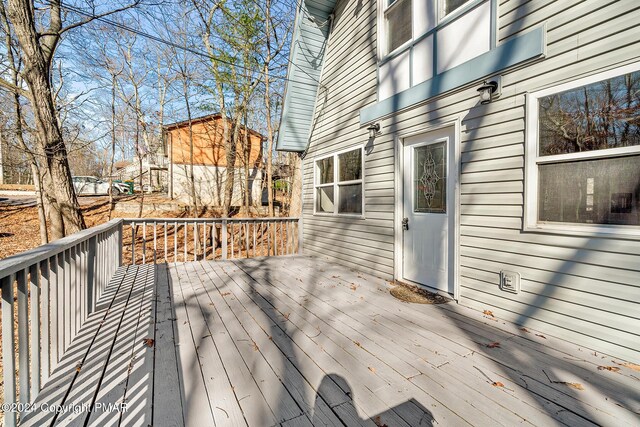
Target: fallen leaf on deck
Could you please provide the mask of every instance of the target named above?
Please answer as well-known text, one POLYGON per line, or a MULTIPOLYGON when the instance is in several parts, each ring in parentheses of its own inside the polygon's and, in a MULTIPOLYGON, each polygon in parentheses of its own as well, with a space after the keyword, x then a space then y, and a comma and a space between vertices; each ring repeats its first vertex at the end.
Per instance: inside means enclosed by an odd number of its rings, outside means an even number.
POLYGON ((500 348, 500 343, 498 342, 493 342, 489 344, 486 344, 486 347, 491 348, 500 348))
POLYGON ((495 387, 504 387, 504 384, 498 381, 494 382, 491 384, 495 387))
POLYGON ((153 347, 154 343, 154 339, 150 338, 147 338, 143 339, 144 344, 148 347, 153 347))
POLYGON ((636 371, 640 372, 640 365, 629 362, 618 362, 614 360, 611 360, 615 363, 621 366, 623 366, 633 370, 636 371))
POLYGON ((382 422, 380 416, 376 416, 374 420, 375 425, 378 427, 388 427, 388 425, 382 422))
POLYGON ((540 334, 535 334, 535 335, 544 339, 546 339, 546 337, 544 335, 540 334))
POLYGON ((368 368, 372 373, 376 373, 376 369, 373 367, 368 367, 368 368))
POLYGON ((620 368, 611 366, 598 366, 597 370, 605 370, 609 371, 616 372, 620 371, 620 368))
POLYGON ((352 283, 350 287, 352 291, 356 291, 359 286, 360 285, 358 285, 354 283, 352 283))
POLYGON ((76 367, 76 371, 79 372, 81 371, 82 365, 83 364, 78 364, 76 367))
POLYGON ((229 295, 232 293, 228 292, 223 292, 221 295, 224 297, 229 295))
POLYGON ((359 347, 361 347, 361 343, 357 341, 354 341, 354 344, 359 347))
POLYGON ((287 320, 288 320, 291 313, 287 313, 282 316, 287 320))
POLYGON ((525 327, 523 327, 519 329, 521 331, 526 333, 530 333, 530 331, 525 327))
POLYGON ((252 341, 253 343, 253 347, 254 351, 259 351, 259 347, 258 346, 255 342, 256 341, 252 341))
POLYGON ((495 317, 493 313, 491 312, 493 311, 488 310, 484 310, 483 313, 484 315, 492 317, 495 317))
POLYGON ((585 390, 584 386, 582 384, 578 383, 565 382, 562 384, 565 384, 570 387, 579 390, 585 390))

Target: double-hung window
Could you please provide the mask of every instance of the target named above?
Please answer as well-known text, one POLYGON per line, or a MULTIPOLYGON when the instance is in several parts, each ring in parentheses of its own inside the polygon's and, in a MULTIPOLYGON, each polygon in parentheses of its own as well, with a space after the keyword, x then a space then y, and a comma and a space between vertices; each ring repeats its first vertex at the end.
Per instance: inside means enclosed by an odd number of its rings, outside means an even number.
POLYGON ((385 53, 390 53, 407 42, 412 39, 412 0, 386 0, 387 6, 384 12, 384 16, 386 40, 386 48, 385 53))
POLYGON ((603 73, 530 94, 527 100, 527 125, 526 200, 525 229, 558 229, 568 231, 578 231, 640 234, 640 124, 640 63, 603 73))
POLYGON ((359 148, 341 152, 315 160, 315 183, 314 187, 315 195, 315 206, 314 213, 319 214, 336 214, 361 216, 363 212, 363 149, 359 148))

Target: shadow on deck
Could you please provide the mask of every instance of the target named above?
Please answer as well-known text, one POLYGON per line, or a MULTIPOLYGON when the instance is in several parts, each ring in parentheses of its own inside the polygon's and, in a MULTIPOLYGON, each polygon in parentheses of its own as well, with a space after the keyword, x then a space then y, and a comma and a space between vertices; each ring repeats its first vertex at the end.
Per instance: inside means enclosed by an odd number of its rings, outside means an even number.
POLYGON ((241 425, 261 426, 358 425, 378 426, 483 425, 631 425, 639 423, 640 382, 635 371, 593 352, 455 305, 417 305, 400 302, 389 295, 388 282, 313 258, 299 256, 122 267, 117 272, 98 305, 35 402, 45 409, 28 414, 22 425, 241 425))

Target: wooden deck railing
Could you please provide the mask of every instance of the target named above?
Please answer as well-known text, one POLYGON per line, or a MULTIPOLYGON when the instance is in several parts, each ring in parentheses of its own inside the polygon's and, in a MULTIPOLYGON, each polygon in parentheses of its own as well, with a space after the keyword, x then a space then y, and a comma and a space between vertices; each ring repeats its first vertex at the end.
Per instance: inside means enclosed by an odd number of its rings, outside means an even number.
POLYGON ((4 427, 16 426, 20 416, 34 400, 89 316, 95 309, 95 305, 118 267, 125 264, 172 262, 297 254, 300 246, 298 220, 292 218, 217 219, 115 219, 105 224, 88 229, 46 245, 0 260, 2 355, 3 398, 4 427))
POLYGON ((1 314, 2 324, 2 365, 4 406, 3 404, 5 427, 16 425, 19 414, 24 412, 33 401, 89 315, 95 308, 95 304, 122 260, 121 244, 122 234, 122 220, 114 220, 0 261, 0 283, 2 298, 1 314))
POLYGON ((130 244, 125 246, 125 263, 141 264, 160 262, 184 262, 202 260, 245 258, 261 256, 275 256, 297 254, 299 250, 299 236, 298 219, 294 218, 202 219, 189 218, 185 219, 147 218, 124 220, 125 241, 130 244))

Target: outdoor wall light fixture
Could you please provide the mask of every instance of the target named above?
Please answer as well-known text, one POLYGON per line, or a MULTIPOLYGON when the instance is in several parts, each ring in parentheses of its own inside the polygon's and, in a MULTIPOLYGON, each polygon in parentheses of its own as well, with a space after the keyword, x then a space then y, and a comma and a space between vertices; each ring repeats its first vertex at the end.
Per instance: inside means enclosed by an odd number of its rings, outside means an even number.
POLYGON ((377 134, 380 130, 380 124, 378 123, 373 123, 367 127, 367 129, 369 132, 369 139, 375 139, 375 138, 377 134))
POLYGON ((498 76, 484 81, 482 85, 477 90, 480 95, 480 103, 483 105, 489 104, 491 102, 496 98, 500 96, 501 90, 501 78, 502 77, 498 76))

